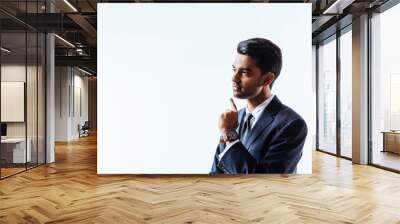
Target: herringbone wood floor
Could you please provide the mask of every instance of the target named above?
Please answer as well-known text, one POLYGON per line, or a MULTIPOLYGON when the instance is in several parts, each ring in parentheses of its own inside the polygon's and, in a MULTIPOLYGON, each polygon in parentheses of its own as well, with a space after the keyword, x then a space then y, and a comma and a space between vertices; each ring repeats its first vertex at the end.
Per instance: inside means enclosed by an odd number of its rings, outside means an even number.
POLYGON ((382 223, 400 223, 400 175, 368 166, 352 165, 350 161, 336 158, 316 151, 313 156, 313 175, 299 175, 287 177, 277 175, 221 176, 217 177, 203 176, 100 176, 96 175, 96 137, 90 137, 73 142, 56 145, 56 163, 40 167, 7 179, 0 181, 0 223, 173 223, 382 223))

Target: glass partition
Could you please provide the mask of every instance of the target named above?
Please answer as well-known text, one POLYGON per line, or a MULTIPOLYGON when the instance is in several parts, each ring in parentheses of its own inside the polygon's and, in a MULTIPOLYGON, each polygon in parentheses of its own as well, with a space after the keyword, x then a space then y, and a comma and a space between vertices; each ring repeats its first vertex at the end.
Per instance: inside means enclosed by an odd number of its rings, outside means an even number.
POLYGON ((319 45, 318 50, 318 119, 318 149, 327 152, 336 154, 336 91, 336 39, 332 37, 332 40, 324 44, 319 45))
POLYGON ((1 154, 2 168, 1 173, 3 178, 25 170, 26 168, 26 162, 31 162, 31 152, 29 146, 27 151, 26 130, 26 87, 27 68, 26 64, 27 56, 26 40, 26 32, 21 32, 17 33, 2 33, 1 36, 1 80, 1 107, 0 105, 2 130, 1 145, 1 154))
POLYGON ((38 90, 37 86, 38 82, 38 47, 37 49, 38 41, 38 36, 36 32, 28 32, 27 35, 27 84, 27 97, 26 101, 27 105, 26 109, 27 111, 27 150, 31 152, 30 155, 30 161, 28 161, 27 166, 28 168, 33 167, 37 165, 38 155, 37 151, 38 149, 37 139, 38 129, 37 119, 38 115, 38 100, 37 102, 38 94, 38 90))
POLYGON ((46 87, 45 80, 46 82, 45 75, 46 56, 45 47, 46 41, 44 33, 38 33, 38 63, 37 67, 38 71, 37 80, 37 95, 38 93, 37 99, 38 103, 37 108, 37 126, 38 130, 37 137, 37 142, 38 152, 37 161, 39 165, 45 163, 46 158, 45 151, 45 104, 45 98, 46 100, 45 93, 46 93, 45 88, 46 87))
MULTIPOLYGON (((40 108, 39 99, 39 80, 40 72, 42 72, 40 62, 41 56, 44 52, 41 51, 41 44, 44 41, 39 38, 45 38, 36 30, 27 28, 27 31, 27 99, 27 136, 28 150, 30 146, 31 156, 31 161, 27 165, 28 168, 34 167, 38 165, 39 155, 39 106, 40 108)), ((44 2, 36 1, 32 1, 27 3, 26 13, 27 12, 32 14, 37 13, 42 13, 43 11, 44 2)), ((32 17, 31 21, 35 24, 38 23, 38 17, 32 17)))
POLYGON ((352 158, 352 34, 351 29, 345 33, 340 36, 340 123, 340 134, 341 144, 340 148, 341 156, 352 158))
POLYGON ((10 15, 0 11, 0 45, 1 49, 0 60, 0 91, 1 95, 0 100, 1 141, 0 148, 0 177, 1 179, 39 165, 45 163, 45 69, 45 61, 46 57, 45 46, 46 43, 45 34, 31 26, 13 17, 13 13, 17 16, 23 16, 23 13, 44 13, 44 1, 0 1, 0 7, 7 10, 15 10, 10 15))
POLYGON ((371 162, 376 165, 395 170, 400 171, 400 64, 398 60, 400 56, 400 42, 399 44, 400 34, 397 29, 400 18, 400 5, 397 5, 380 14, 376 14, 371 18, 372 44, 371 98, 371 125, 372 149, 371 162))

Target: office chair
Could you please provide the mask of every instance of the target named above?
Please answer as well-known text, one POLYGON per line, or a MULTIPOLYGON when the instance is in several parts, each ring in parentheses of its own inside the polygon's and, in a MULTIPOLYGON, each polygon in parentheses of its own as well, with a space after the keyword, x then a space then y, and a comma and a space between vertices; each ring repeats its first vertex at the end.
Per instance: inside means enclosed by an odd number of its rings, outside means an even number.
POLYGON ((90 134, 88 133, 90 128, 89 121, 85 121, 84 125, 81 128, 79 124, 78 126, 79 132, 79 138, 82 137, 86 137, 90 134))

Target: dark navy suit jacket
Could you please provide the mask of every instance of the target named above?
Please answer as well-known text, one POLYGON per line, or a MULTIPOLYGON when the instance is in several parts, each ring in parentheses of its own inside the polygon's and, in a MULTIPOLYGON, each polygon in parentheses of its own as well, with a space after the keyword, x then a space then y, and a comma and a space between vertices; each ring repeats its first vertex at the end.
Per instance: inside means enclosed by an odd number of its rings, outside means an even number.
MULTIPOLYGON (((303 118, 290 108, 281 103, 276 95, 263 111, 261 115, 249 133, 247 139, 242 139, 228 150, 219 161, 218 156, 225 148, 225 144, 219 144, 216 150, 211 171, 212 174, 225 173, 233 174, 246 173, 295 173, 297 165, 302 155, 303 146, 307 135, 307 127, 303 118)), ((244 122, 246 112, 244 108, 239 111, 238 116, 239 127, 236 130, 238 133, 244 122)))

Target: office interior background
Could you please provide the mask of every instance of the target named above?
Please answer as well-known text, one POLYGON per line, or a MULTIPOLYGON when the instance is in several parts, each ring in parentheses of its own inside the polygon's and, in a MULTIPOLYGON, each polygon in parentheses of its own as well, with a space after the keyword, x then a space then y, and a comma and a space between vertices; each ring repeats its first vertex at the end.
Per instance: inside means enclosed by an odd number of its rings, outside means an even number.
MULTIPOLYGON (((400 180, 400 66, 398 62, 400 47, 399 39, 400 5, 398 0, 322 0, 218 1, 244 3, 312 3, 312 21, 314 85, 316 108, 316 133, 311 133, 314 139, 313 176, 276 177, 241 177, 221 179, 209 177, 163 177, 155 178, 138 176, 96 176, 96 107, 96 53, 96 4, 102 2, 163 3, 169 1, 33 0, 2 0, 0 4, 1 126, 0 163, 0 220, 7 222, 22 220, 35 222, 96 220, 102 222, 119 219, 114 215, 139 222, 175 222, 199 220, 205 222, 219 220, 223 222, 256 222, 278 221, 285 216, 286 221, 354 222, 397 223, 400 219, 399 210, 400 180), (171 198, 189 193, 184 190, 196 192, 195 199, 212 208, 206 209, 186 198, 180 204, 171 198), (235 215, 239 200, 244 200, 255 209, 254 217, 248 217, 241 212, 235 215), (257 204, 251 196, 257 194, 265 199, 266 204, 257 204), (152 213, 145 210, 159 206, 167 209, 152 213), (109 213, 103 213, 107 207, 104 203, 114 203, 109 213), (154 194, 159 196, 165 194, 168 198, 158 200, 154 194), (31 197, 37 198, 39 202, 30 201, 31 197), (176 208, 182 208, 182 213, 176 212, 176 208), (243 187, 232 188, 236 183, 243 187), (43 212, 42 207, 52 208, 43 212), (269 188, 274 194, 266 194, 269 188), (138 210, 141 215, 132 214, 138 210)), ((198 1, 211 3, 216 1, 198 1)))

